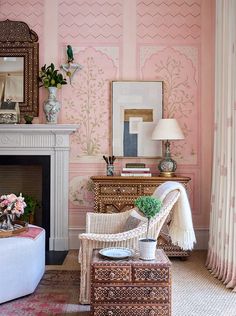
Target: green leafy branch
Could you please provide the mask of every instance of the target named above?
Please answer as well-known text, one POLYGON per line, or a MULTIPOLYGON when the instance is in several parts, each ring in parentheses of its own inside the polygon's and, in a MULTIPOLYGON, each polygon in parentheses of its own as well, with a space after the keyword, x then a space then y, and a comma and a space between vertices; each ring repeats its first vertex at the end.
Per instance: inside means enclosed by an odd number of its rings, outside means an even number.
POLYGON ((52 63, 48 66, 46 66, 46 64, 42 67, 41 68, 39 75, 39 77, 40 87, 44 86, 46 88, 51 87, 55 87, 59 89, 64 85, 67 84, 66 78, 64 78, 62 74, 58 72, 60 70, 56 69, 53 63, 52 63))

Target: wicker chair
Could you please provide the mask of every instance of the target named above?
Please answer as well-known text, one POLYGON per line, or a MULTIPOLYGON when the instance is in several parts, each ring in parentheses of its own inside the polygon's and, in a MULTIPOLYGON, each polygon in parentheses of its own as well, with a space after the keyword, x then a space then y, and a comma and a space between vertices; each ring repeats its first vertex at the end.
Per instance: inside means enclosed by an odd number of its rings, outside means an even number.
MULTIPOLYGON (((145 237, 147 227, 147 223, 145 222, 138 227, 128 231, 121 232, 132 210, 120 213, 108 214, 92 213, 88 212, 86 220, 86 233, 80 234, 79 237, 80 241, 79 260, 81 267, 80 304, 90 304, 90 266, 93 249, 116 246, 114 247, 126 247, 134 249, 138 249, 138 240, 145 237)), ((153 238, 157 238, 166 219, 172 208, 179 198, 180 192, 177 190, 173 190, 167 194, 163 202, 162 208, 155 218, 150 221, 149 237, 153 238)))

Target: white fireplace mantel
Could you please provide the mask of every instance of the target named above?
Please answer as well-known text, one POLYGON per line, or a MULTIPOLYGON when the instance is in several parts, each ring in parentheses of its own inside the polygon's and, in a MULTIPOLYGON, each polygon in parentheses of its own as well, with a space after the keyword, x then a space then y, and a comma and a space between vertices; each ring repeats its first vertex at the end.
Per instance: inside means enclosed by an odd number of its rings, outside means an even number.
POLYGON ((51 178, 50 189, 50 229, 49 250, 68 250, 68 186, 69 164, 69 157, 70 143, 69 136, 71 133, 76 131, 79 126, 74 124, 20 124, 16 125, 6 124, 0 124, 0 155, 13 155, 17 156, 32 155, 45 155, 50 156, 51 169, 50 180, 51 178))

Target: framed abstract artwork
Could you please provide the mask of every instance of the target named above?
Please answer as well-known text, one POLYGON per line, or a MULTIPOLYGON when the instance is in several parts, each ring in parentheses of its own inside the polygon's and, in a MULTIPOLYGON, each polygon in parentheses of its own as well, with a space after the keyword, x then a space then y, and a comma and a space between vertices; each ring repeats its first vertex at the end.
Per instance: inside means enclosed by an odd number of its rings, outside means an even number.
POLYGON ((114 156, 123 157, 158 157, 162 156, 162 145, 160 141, 155 141, 151 139, 152 133, 159 119, 162 119, 163 105, 163 81, 112 81, 112 151, 114 156))

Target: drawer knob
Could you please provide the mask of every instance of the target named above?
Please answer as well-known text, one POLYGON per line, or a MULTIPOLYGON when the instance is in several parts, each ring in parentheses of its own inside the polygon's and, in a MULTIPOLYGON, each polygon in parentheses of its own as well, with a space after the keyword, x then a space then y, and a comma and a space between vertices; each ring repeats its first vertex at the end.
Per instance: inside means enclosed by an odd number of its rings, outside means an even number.
POLYGON ((113 278, 115 277, 115 273, 114 272, 110 272, 110 278, 114 279, 113 278))
POLYGON ((119 187, 116 189, 116 193, 119 194, 121 193, 121 189, 119 187))
POLYGON ((152 270, 149 274, 149 278, 154 279, 155 277, 154 271, 153 273, 152 270))
POLYGON ((114 292, 110 290, 108 293, 108 297, 113 298, 114 296, 114 292))
POLYGON ((149 294, 151 298, 154 298, 155 296, 155 291, 152 290, 151 289, 149 294))
POLYGON ((114 312, 113 314, 113 311, 108 311, 107 314, 109 316, 113 316, 114 312))

